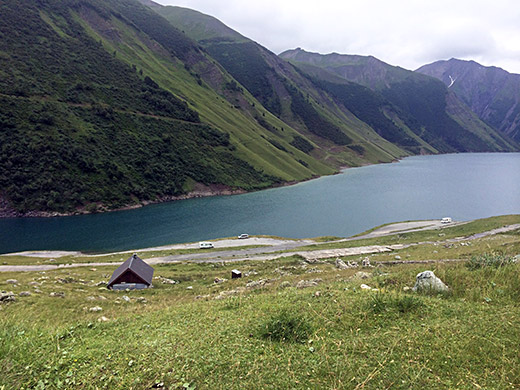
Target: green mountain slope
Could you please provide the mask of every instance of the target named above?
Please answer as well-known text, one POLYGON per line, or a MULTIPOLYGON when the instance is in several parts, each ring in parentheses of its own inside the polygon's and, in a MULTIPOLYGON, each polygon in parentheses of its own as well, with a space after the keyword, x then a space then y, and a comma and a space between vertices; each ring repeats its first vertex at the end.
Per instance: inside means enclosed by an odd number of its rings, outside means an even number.
POLYGON ((381 136, 381 133, 359 118, 348 108, 326 91, 320 88, 297 69, 260 45, 250 40, 246 40, 241 36, 231 36, 229 27, 215 19, 192 10, 175 7, 162 7, 156 10, 178 28, 182 30, 202 44, 207 52, 214 58, 242 85, 273 114, 298 131, 304 136, 311 138, 317 146, 314 155, 329 155, 340 165, 350 165, 368 162, 390 161, 395 158, 408 154, 406 145, 395 144, 381 136), (199 25, 205 20, 211 20, 203 28, 199 25), (199 26, 194 30, 193 25, 199 26))
POLYGON ((167 19, 175 26, 182 26, 182 31, 192 38, 200 42, 204 43, 213 41, 246 42, 250 40, 224 24, 214 17, 186 8, 174 6, 167 6, 154 9, 167 19))
POLYGON ((335 54, 323 55, 316 53, 310 53, 300 49, 285 51, 280 56, 300 67, 302 71, 330 84, 341 84, 338 78, 362 84, 371 89, 394 106, 404 124, 420 138, 441 152, 498 151, 506 151, 515 150, 516 146, 493 129, 480 121, 467 106, 449 93, 444 85, 433 78, 397 67, 391 66, 373 57, 354 56, 335 54))
POLYGON ((264 188, 280 181, 299 180, 334 172, 331 168, 290 144, 299 134, 288 129, 281 136, 259 124, 256 117, 265 115, 265 122, 276 129, 285 126, 267 112, 226 73, 202 52, 196 44, 147 7, 130 0, 49 1, 5 1, 0 22, 0 141, 2 152, 0 159, 0 196, 15 212, 48 211, 70 212, 79 209, 114 208, 144 201, 153 201, 180 195, 188 192, 195 181, 206 185, 221 184, 238 189, 264 188))
POLYGON ((514 139, 520 142, 520 75, 509 73, 502 69, 495 67, 485 67, 473 61, 466 61, 455 59, 451 59, 447 61, 438 61, 420 68, 416 71, 433 77, 442 81, 485 122, 514 139))
POLYGON ((201 186, 230 190, 252 190, 333 173, 340 167, 391 161, 410 154, 474 150, 508 150, 512 147, 466 110, 466 106, 448 94, 443 95, 446 110, 442 111, 442 91, 433 94, 425 108, 415 104, 413 94, 430 93, 435 87, 423 91, 424 83, 401 77, 408 71, 386 68, 386 78, 380 77, 371 89, 349 81, 319 64, 293 65, 207 15, 177 7, 163 7, 149 0, 4 0, 0 6, 0 215, 29 215, 99 211, 180 197, 201 186), (434 131, 436 115, 443 112, 450 127, 445 135, 434 131))

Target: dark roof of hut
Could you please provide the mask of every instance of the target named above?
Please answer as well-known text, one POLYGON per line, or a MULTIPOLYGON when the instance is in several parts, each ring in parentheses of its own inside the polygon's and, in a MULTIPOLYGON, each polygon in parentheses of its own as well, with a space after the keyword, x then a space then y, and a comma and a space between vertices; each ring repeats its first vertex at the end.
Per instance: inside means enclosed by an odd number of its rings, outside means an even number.
POLYGON ((116 269, 108 283, 107 287, 111 288, 110 287, 117 282, 125 282, 124 278, 125 274, 131 274, 141 280, 143 284, 151 285, 154 269, 137 256, 137 254, 134 254, 116 269))

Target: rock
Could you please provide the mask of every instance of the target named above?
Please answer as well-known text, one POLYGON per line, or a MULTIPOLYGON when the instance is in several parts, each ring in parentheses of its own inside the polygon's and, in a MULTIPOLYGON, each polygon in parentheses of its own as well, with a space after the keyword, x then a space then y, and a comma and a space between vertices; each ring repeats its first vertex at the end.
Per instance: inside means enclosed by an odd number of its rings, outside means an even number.
POLYGON ((40 286, 41 286, 41 283, 34 281, 32 281, 27 284, 30 286, 35 286, 33 287, 40 286))
POLYGON ((144 297, 140 297, 136 298, 136 301, 139 303, 146 304, 147 302, 146 298, 144 297))
POLYGON ((335 262, 335 264, 336 268, 341 269, 346 269, 355 268, 359 266, 358 262, 352 261, 353 262, 347 261, 347 263, 346 263, 342 260, 338 258, 337 258, 335 262))
POLYGON ((96 321, 101 322, 106 322, 110 320, 106 317, 104 316, 102 316, 96 321))
POLYGON ((7 291, 2 291, 0 294, 0 303, 12 302, 16 300, 15 295, 12 291, 6 292, 7 291))
POLYGON ((369 273, 361 271, 359 271, 350 278, 352 279, 368 279, 372 277, 373 276, 369 273))
POLYGON ((218 294, 220 295, 215 296, 214 300, 220 300, 243 293, 245 290, 245 288, 243 287, 239 287, 233 290, 223 291, 218 294))
POLYGON ((322 279, 313 279, 311 280, 302 280, 297 283, 296 287, 302 289, 300 288, 305 288, 317 286, 321 281, 322 283, 322 279))
POLYGON ((224 282, 228 280, 224 278, 222 278, 217 277, 214 279, 214 283, 217 284, 219 284, 224 282))
POLYGON ((363 290, 371 290, 373 289, 369 286, 365 284, 361 284, 360 287, 363 290))
POLYGON ((42 293, 42 291, 40 289, 36 288, 34 289, 34 293, 42 293))
POLYGON ((246 288, 251 288, 249 289, 260 287, 262 287, 271 282, 270 280, 265 279, 261 279, 257 281, 251 281, 246 284, 246 288))
POLYGON ((32 292, 27 291, 23 291, 18 294, 21 297, 25 297, 33 295, 30 293, 32 292))
POLYGON ((65 297, 65 293, 63 292, 52 292, 48 295, 51 297, 56 297, 63 298, 65 297))
POLYGON ((427 291, 428 292, 443 292, 448 290, 448 287, 435 275, 433 271, 425 271, 420 273, 416 277, 416 281, 415 285, 412 290, 415 292, 427 291))
POLYGON ((123 298, 122 299, 126 302, 131 302, 131 301, 130 297, 129 297, 125 295, 121 297, 123 298))
POLYGON ((185 289, 190 290, 194 289, 193 288, 193 286, 189 286, 185 289))
POLYGON ((404 286, 403 289, 403 291, 409 291, 412 289, 410 287, 406 286, 404 286))
POLYGON ((401 260, 401 256, 397 255, 394 257, 396 260, 401 260))
POLYGON ((89 270, 93 271, 97 271, 97 269, 96 268, 92 268, 89 270))
POLYGON ((10 284, 18 284, 18 281, 15 279, 9 279, 5 281, 7 282, 5 283, 10 284))
POLYGON ((335 263, 336 268, 341 269, 347 269, 349 268, 345 262, 339 258, 336 258, 335 263))
POLYGON ((321 291, 316 291, 314 294, 315 297, 320 297, 321 295, 321 291))
POLYGON ((362 267, 369 268, 369 267, 373 267, 370 262, 370 259, 367 257, 362 260, 362 267))
POLYGON ((101 281, 95 284, 96 287, 105 286, 107 285, 107 282, 103 281, 101 281))
POLYGON ((280 285, 279 287, 283 289, 291 287, 291 283, 288 281, 283 281, 280 285))
POLYGON ((172 279, 171 279, 160 276, 156 276, 154 279, 160 280, 162 284, 170 284, 172 285, 177 284, 180 282, 172 279))
POLYGON ((93 307, 89 308, 89 311, 92 312, 97 312, 102 311, 102 308, 98 306, 93 307))

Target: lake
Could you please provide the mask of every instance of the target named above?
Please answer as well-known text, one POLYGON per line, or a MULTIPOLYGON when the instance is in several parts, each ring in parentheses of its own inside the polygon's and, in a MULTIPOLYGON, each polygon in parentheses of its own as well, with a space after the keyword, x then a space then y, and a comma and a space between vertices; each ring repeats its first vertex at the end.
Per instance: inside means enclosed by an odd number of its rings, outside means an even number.
POLYGON ((406 220, 437 219, 447 216, 460 221, 499 215, 520 213, 520 153, 474 153, 408 157, 397 163, 347 169, 341 174, 324 177, 290 186, 239 195, 192 199, 148 206, 138 209, 101 214, 53 218, 16 218, 0 219, 0 254, 26 250, 77 250, 98 252, 135 249, 176 243, 197 241, 237 235, 242 233, 275 235, 296 238, 313 237, 331 235, 344 237, 356 234, 381 224, 406 220))

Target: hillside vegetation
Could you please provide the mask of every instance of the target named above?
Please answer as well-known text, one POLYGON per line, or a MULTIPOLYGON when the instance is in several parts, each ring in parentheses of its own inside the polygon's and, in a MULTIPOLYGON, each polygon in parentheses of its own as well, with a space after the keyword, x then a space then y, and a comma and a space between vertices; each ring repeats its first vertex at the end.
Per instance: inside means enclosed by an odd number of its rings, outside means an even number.
MULTIPOLYGON (((381 96, 386 105, 390 104, 396 114, 389 114, 388 109, 379 108, 379 111, 386 114, 389 120, 393 120, 395 125, 401 122, 404 127, 400 133, 407 133, 406 128, 440 152, 453 152, 512 151, 519 147, 515 143, 478 119, 468 106, 451 94, 443 83, 431 77, 426 77, 422 74, 389 65, 373 57, 333 54, 324 55, 307 52, 301 49, 284 51, 280 56, 299 67, 300 69, 334 90, 345 89, 341 86, 346 81, 362 84, 381 96)), ((393 128, 391 133, 398 135, 393 128)), ((381 119, 376 122, 381 126, 381 119)), ((374 117, 372 113, 368 118, 374 117)))
POLYGON ((178 7, 163 7, 146 0, 63 0, 22 1, 8 0, 3 2, 0 25, 0 216, 47 215, 102 211, 178 198, 203 185, 210 193, 214 187, 226 192, 254 190, 334 173, 341 167, 393 161, 411 154, 464 151, 508 151, 517 148, 483 123, 456 98, 447 93, 441 82, 426 76, 403 78, 409 71, 385 67, 388 78, 379 80, 379 88, 390 83, 392 88, 372 90, 353 83, 321 66, 311 72, 309 67, 291 64, 209 16, 178 7))
POLYGON ((496 67, 485 67, 473 61, 465 61, 454 59, 446 61, 438 61, 421 67, 416 71, 436 78, 442 81, 484 121, 516 141, 520 141, 520 75, 511 73, 496 67))
MULTIPOLYGON (((46 211, 68 212, 81 208, 92 211, 106 207, 115 208, 129 204, 181 195, 190 190, 189 183, 194 181, 208 185, 217 183, 246 190, 263 188, 285 180, 299 180, 334 171, 289 144, 294 138, 288 130, 287 142, 261 127, 250 113, 236 109, 222 96, 212 90, 191 67, 206 66, 213 71, 218 70, 191 41, 152 11, 133 1, 79 2, 71 1, 23 4, 13 1, 4 4, 0 30, 2 37, 0 49, 0 115, 2 152, 0 156, 0 196, 8 200, 15 212, 46 211), (274 147, 273 143, 281 145, 284 150, 274 147), (216 119, 206 117, 217 114, 216 119)), ((213 79, 233 80, 220 71, 213 79)))

